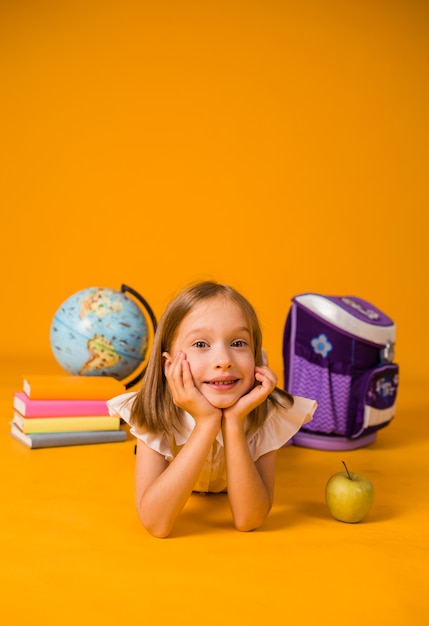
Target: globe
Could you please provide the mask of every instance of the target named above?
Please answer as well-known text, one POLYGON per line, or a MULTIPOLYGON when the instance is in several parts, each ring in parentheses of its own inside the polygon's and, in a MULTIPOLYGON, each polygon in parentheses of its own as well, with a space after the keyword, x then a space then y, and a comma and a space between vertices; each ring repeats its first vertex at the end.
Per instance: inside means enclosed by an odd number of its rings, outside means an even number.
POLYGON ((109 376, 122 380, 135 373, 145 360, 149 342, 149 329, 143 310, 145 310, 155 330, 156 320, 150 307, 140 294, 123 284, 120 291, 108 288, 93 287, 79 291, 68 298, 56 311, 50 329, 50 342, 54 356, 60 365, 69 373, 74 375, 109 376), (128 297, 127 291, 135 297, 128 297), (139 301, 137 305, 135 298, 139 301))

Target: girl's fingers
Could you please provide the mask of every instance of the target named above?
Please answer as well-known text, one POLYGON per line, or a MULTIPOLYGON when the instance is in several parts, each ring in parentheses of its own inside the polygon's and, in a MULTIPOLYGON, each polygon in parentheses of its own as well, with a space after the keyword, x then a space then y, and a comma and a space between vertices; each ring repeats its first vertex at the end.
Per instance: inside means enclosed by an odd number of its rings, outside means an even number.
MULTIPOLYGON (((254 408, 263 402, 274 389, 277 383, 277 376, 267 366, 260 366, 255 368, 255 378, 260 384, 255 386, 247 395, 250 403, 254 408)), ((246 396, 242 397, 246 399, 246 396)))
POLYGON ((181 362, 181 372, 183 385, 186 387, 192 386, 193 387, 195 386, 194 383, 189 363, 185 358, 181 362))
POLYGON ((195 387, 189 363, 186 359, 186 355, 182 352, 178 352, 173 359, 166 352, 165 355, 166 361, 164 370, 174 401, 181 406, 184 402, 187 402, 195 391, 195 387))
POLYGON ((274 389, 277 383, 277 376, 270 369, 265 366, 255 368, 255 379, 265 388, 272 390, 274 389))
MULTIPOLYGON (((165 360, 164 371, 175 404, 192 415, 196 419, 210 414, 212 416, 215 409, 195 386, 190 365, 183 352, 180 352, 172 358, 168 353, 162 353, 165 360)), ((221 417, 221 412, 217 410, 221 417)))

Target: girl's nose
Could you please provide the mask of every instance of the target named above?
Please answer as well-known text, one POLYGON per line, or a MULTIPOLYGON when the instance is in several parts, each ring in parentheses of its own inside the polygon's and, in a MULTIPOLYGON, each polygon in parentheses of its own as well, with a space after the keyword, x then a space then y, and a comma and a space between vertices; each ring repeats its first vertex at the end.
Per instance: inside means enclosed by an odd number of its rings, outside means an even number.
POLYGON ((223 349, 219 349, 216 355, 215 366, 219 369, 229 369, 232 365, 232 360, 228 350, 221 348, 223 349))

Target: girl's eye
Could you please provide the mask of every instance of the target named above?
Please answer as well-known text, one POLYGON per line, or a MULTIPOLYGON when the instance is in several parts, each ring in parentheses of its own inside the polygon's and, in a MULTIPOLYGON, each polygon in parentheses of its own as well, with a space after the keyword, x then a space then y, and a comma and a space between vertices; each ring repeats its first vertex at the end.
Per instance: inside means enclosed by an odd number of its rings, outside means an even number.
POLYGON ((206 348, 208 344, 204 341, 196 341, 193 345, 194 347, 199 348, 206 348))
POLYGON ((245 347, 247 345, 245 341, 241 340, 236 340, 231 344, 233 348, 234 347, 245 347))

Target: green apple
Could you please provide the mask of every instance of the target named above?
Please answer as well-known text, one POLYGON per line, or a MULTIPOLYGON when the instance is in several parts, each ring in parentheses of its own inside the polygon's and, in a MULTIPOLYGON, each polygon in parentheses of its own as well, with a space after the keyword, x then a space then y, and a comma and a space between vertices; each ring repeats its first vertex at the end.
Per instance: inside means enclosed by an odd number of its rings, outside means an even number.
POLYGON ((356 523, 361 521, 368 513, 372 506, 374 498, 374 487, 370 480, 364 476, 357 473, 350 473, 346 465, 343 461, 346 471, 337 473, 330 477, 326 485, 325 494, 326 503, 329 511, 334 518, 340 521, 348 523, 356 523))

